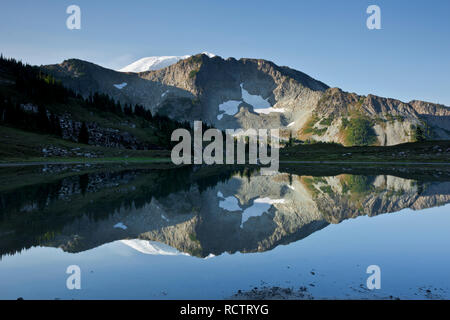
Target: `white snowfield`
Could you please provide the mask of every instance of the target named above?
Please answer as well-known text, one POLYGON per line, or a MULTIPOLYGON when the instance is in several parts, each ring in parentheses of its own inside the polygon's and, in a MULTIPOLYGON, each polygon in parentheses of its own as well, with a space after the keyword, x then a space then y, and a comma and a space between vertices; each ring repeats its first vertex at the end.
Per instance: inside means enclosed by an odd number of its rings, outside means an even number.
POLYGON ((224 200, 219 200, 219 207, 225 210, 233 212, 234 211, 242 211, 242 210, 239 205, 239 202, 237 198, 233 196, 230 196, 225 198, 221 192, 219 191, 218 190, 217 197, 224 200))
MULTIPOLYGON (((141 72, 157 70, 164 68, 176 63, 181 60, 186 59, 193 55, 184 55, 182 56, 158 56, 146 57, 138 60, 128 65, 123 68, 117 71, 124 72, 137 72, 135 73, 141 72)), ((211 58, 215 56, 214 54, 206 52, 201 52, 211 58)))
POLYGON ((252 105, 256 113, 268 114, 272 112, 278 112, 280 113, 285 112, 285 108, 273 108, 269 102, 268 99, 264 99, 260 96, 256 95, 252 95, 247 91, 243 88, 243 83, 241 83, 241 87, 242 97, 244 101, 248 104, 252 105))
POLYGON ((271 199, 267 197, 263 198, 258 198, 254 200, 254 203, 263 203, 272 205, 275 204, 281 204, 285 203, 285 199, 271 199))
POLYGON ((219 105, 219 113, 220 113, 217 117, 218 121, 222 119, 224 114, 231 115, 235 115, 239 111, 238 108, 239 105, 242 101, 252 106, 254 111, 259 114, 268 114, 274 112, 281 113, 285 112, 285 108, 273 108, 268 100, 258 95, 253 95, 243 88, 243 83, 240 84, 241 90, 242 100, 230 100, 226 101, 219 105))
POLYGON ((240 211, 242 212, 240 228, 243 228, 245 222, 252 217, 257 217, 262 215, 270 209, 273 205, 277 204, 281 204, 285 203, 285 199, 272 199, 267 197, 261 198, 256 198, 251 206, 242 211, 242 209, 239 205, 238 199, 234 196, 224 198, 223 194, 219 191, 217 194, 218 198, 224 199, 219 201, 219 207, 227 211, 233 212, 240 211))
POLYGON ((118 84, 114 84, 114 88, 115 87, 120 90, 121 90, 128 85, 127 84, 125 81, 124 83, 118 84))
POLYGON ((144 254, 157 255, 190 255, 186 253, 183 253, 172 247, 162 243, 154 241, 150 241, 137 239, 132 239, 130 240, 121 240, 122 243, 144 254))
POLYGON ((112 227, 117 228, 119 228, 124 230, 128 229, 126 228, 128 227, 121 222, 118 223, 112 227))
POLYGON ((236 197, 232 196, 231 196, 219 201, 219 207, 226 210, 231 212, 236 211, 242 211, 242 210, 239 205, 238 199, 236 197))
POLYGON ((285 201, 285 199, 278 199, 262 198, 258 198, 254 200, 253 205, 243 211, 242 216, 241 223, 240 227, 243 228, 244 223, 249 219, 252 217, 257 217, 268 211, 274 204, 283 204, 285 201))
POLYGON ((235 115, 238 111, 238 106, 243 102, 241 101, 233 100, 229 100, 219 105, 219 112, 223 112, 217 116, 218 120, 219 120, 223 117, 223 113, 230 115, 235 115))

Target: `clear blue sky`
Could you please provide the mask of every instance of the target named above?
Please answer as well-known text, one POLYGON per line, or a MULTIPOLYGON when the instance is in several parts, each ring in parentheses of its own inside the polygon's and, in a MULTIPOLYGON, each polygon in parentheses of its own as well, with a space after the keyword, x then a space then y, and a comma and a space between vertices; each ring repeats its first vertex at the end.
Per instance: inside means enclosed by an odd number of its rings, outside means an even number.
POLYGON ((16 0, 0 3, 0 52, 33 64, 59 63, 65 59, 74 57, 90 61, 111 68, 119 68, 142 57, 156 55, 182 55, 208 51, 224 57, 250 57, 267 59, 302 71, 334 87, 361 94, 371 93, 403 100, 421 99, 450 105, 450 0, 421 1, 415 0, 375 0, 311 1, 198 0, 119 1, 83 0, 62 1, 50 0, 16 0), (71 4, 80 5, 82 12, 82 30, 68 30, 66 26, 66 7, 71 4), (381 30, 367 30, 366 25, 366 9, 371 3, 381 7, 381 30))

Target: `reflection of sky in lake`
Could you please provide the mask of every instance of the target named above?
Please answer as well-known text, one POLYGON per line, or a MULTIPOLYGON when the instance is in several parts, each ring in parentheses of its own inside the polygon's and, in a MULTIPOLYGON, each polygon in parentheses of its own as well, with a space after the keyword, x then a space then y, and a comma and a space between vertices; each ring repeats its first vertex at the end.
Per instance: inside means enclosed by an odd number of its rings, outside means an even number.
POLYGON ((424 298, 423 287, 430 288, 435 297, 449 298, 450 278, 447 273, 450 268, 450 235, 447 228, 450 224, 449 205, 417 211, 406 209, 399 212, 370 218, 365 216, 347 220, 335 225, 331 225, 310 235, 306 238, 262 253, 225 254, 209 259, 205 259, 181 255, 156 255, 145 254, 117 241, 78 254, 65 253, 60 249, 35 247, 13 256, 4 256, 0 262, 0 298, 76 298, 196 299, 227 298, 238 290, 248 290, 254 287, 271 286, 292 287, 307 286, 314 297, 357 298, 385 297, 391 295, 403 298, 424 298), (368 293, 358 287, 365 284, 368 276, 365 272, 367 265, 378 264, 381 268, 381 290, 368 293), (78 264, 82 271, 82 290, 68 291, 65 285, 68 276, 65 272, 67 265, 78 264))

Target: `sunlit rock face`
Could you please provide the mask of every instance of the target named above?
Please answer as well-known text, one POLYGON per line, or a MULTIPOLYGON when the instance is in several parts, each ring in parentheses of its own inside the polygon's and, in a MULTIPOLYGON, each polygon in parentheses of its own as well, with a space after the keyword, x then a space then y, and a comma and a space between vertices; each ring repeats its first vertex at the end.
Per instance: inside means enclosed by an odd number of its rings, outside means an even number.
POLYGON ((387 175, 376 175, 372 176, 341 174, 324 176, 318 175, 299 175, 284 173, 268 176, 246 169, 237 173, 217 174, 206 176, 199 170, 183 170, 158 172, 132 171, 113 173, 94 173, 66 178, 45 187, 39 185, 20 192, 13 191, 14 199, 6 193, 1 194, 4 216, 0 224, 1 249, 3 254, 36 245, 58 247, 73 253, 88 250, 113 241, 126 240, 122 243, 142 253, 167 255, 186 254, 201 257, 217 256, 225 252, 236 253, 260 252, 270 250, 281 244, 288 244, 302 239, 332 223, 336 223, 363 215, 373 216, 385 213, 394 213, 406 208, 417 210, 441 205, 450 202, 450 183, 431 175, 429 180, 417 180, 387 175), (47 221, 39 219, 32 223, 34 217, 46 217, 47 221), (16 196, 24 193, 28 195, 22 199, 16 196))
MULTIPOLYGON (((280 129, 282 138, 288 139, 290 135, 301 140, 331 141, 349 145, 357 143, 346 138, 349 134, 350 129, 346 123, 349 119, 361 117, 371 119, 367 134, 373 135, 373 145, 392 145, 412 141, 415 127, 432 128, 433 133, 427 138, 438 140, 450 139, 450 108, 443 105, 419 101, 403 102, 398 100, 371 95, 364 96, 344 91, 338 88, 332 88, 302 72, 261 59, 246 59, 223 58, 209 54, 201 54, 193 56, 167 57, 172 63, 164 64, 154 70, 143 60, 144 67, 132 71, 149 70, 141 72, 117 72, 82 60, 72 59, 54 65, 42 66, 43 71, 53 75, 67 86, 86 97, 95 91, 107 94, 123 103, 139 104, 152 111, 183 121, 202 121, 219 129, 280 129)), ((150 64, 159 60, 154 57, 147 60, 150 64)))

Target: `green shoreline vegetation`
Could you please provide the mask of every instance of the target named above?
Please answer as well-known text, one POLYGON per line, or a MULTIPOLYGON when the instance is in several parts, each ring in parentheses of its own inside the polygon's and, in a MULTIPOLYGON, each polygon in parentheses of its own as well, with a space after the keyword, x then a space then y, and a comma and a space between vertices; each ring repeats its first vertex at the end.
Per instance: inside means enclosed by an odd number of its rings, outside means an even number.
MULTIPOLYGON (((102 163, 114 162, 135 163, 170 162, 170 150, 137 150, 101 147, 82 144, 61 139, 55 136, 25 131, 0 125, 0 164, 13 163, 66 163, 70 162, 83 163, 102 163), (74 150, 83 155, 91 154, 96 157, 72 156, 42 156, 42 149, 51 147, 74 150)), ((339 144, 333 143, 296 144, 280 149, 280 161, 311 161, 318 162, 322 161, 351 162, 395 162, 399 163, 418 162, 435 162, 450 163, 450 141, 425 141, 421 142, 406 143, 392 146, 361 146, 345 147, 339 144)))
POLYGON ((433 162, 450 163, 450 141, 447 140, 443 141, 429 141, 405 143, 391 146, 358 146, 346 147, 336 143, 327 143, 299 144, 283 148, 280 152, 280 161, 322 161, 357 162, 375 162, 379 163, 388 162, 406 163, 410 162, 423 163, 433 162))

